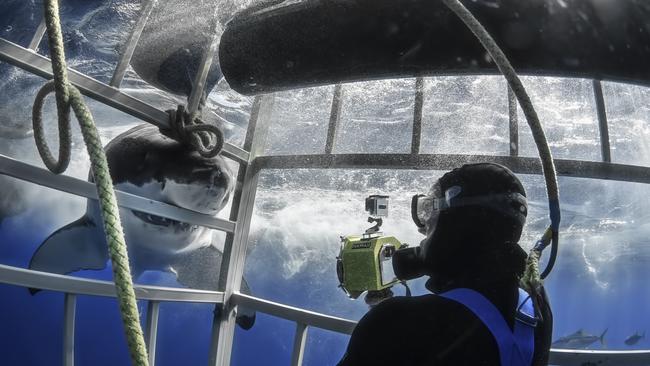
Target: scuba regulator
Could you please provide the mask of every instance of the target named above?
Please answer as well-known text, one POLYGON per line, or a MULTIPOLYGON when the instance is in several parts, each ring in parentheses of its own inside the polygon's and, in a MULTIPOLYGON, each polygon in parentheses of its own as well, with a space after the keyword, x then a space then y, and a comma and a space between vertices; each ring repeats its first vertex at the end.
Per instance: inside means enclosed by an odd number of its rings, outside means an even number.
POLYGON ((385 236, 379 231, 383 222, 382 217, 388 217, 388 196, 372 195, 365 199, 365 210, 369 213, 368 222, 376 224, 369 228, 361 235, 354 235, 342 236, 340 252, 337 258, 337 274, 339 281, 339 285, 350 298, 356 299, 367 290, 365 301, 368 305, 373 306, 384 300, 393 296, 391 287, 400 282, 393 270, 392 258, 397 251, 408 246, 392 236, 385 236))

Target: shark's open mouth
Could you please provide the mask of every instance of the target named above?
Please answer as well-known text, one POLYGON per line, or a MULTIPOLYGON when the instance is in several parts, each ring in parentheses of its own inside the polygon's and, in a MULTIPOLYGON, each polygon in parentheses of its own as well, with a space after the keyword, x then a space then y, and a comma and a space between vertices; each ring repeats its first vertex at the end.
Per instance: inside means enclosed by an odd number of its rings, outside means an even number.
POLYGON ((190 229, 193 225, 175 220, 167 218, 138 211, 132 210, 133 214, 141 220, 147 223, 158 226, 168 227, 172 227, 177 230, 181 230, 185 231, 190 229))

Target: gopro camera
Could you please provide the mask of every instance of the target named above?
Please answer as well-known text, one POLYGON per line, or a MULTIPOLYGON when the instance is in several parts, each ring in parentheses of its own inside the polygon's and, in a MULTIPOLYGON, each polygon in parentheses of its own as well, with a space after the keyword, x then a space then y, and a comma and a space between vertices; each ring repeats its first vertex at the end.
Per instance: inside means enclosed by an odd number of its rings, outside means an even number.
POLYGON ((365 199, 365 209, 371 216, 380 217, 388 217, 388 202, 389 196, 381 195, 371 195, 365 199))

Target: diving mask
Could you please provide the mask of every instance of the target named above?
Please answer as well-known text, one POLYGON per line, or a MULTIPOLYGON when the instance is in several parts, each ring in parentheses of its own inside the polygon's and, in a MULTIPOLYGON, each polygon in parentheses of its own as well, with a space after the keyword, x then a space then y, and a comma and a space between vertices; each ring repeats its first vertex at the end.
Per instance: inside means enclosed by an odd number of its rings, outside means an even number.
POLYGON ((523 227, 527 213, 527 202, 525 196, 517 192, 484 195, 465 197, 459 197, 462 192, 462 188, 456 185, 449 188, 444 192, 444 198, 441 193, 439 183, 435 183, 428 194, 417 194, 412 197, 411 208, 411 216, 420 233, 427 235, 435 230, 440 212, 453 207, 473 206, 489 208, 505 215, 517 219, 523 227))
POLYGON ((435 183, 427 194, 418 194, 413 196, 411 204, 411 212, 412 218, 419 232, 428 237, 417 247, 402 248, 396 251, 393 258, 393 267, 396 277, 401 280, 410 280, 424 275, 428 273, 425 257, 430 255, 422 246, 428 246, 439 222, 440 213, 451 208, 472 206, 479 208, 487 208, 514 219, 523 227, 527 213, 527 203, 525 195, 515 192, 479 195, 464 197, 462 186, 454 185, 442 192, 439 183, 435 183))

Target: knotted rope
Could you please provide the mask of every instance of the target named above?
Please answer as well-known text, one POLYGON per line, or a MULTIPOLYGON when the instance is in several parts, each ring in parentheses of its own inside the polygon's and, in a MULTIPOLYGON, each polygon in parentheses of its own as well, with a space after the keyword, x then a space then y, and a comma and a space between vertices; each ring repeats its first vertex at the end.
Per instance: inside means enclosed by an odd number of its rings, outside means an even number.
POLYGON ((39 153, 48 169, 54 173, 59 174, 66 170, 70 160, 71 150, 70 108, 72 108, 81 128, 82 135, 91 161, 91 169, 97 189, 102 219, 109 251, 122 321, 124 326, 129 350, 133 365, 148 366, 148 359, 134 291, 127 250, 108 164, 99 134, 93 120, 92 115, 87 107, 79 90, 68 82, 67 72, 59 14, 58 0, 45 0, 44 9, 54 80, 46 83, 37 94, 33 109, 33 121, 34 135, 39 153), (57 104, 59 133, 59 161, 54 159, 45 140, 42 121, 42 110, 45 98, 54 90, 57 104))
POLYGON ((166 136, 192 147, 195 150, 202 156, 207 158, 211 158, 219 154, 223 147, 224 141, 224 137, 222 131, 217 127, 213 125, 203 123, 196 115, 186 112, 183 105, 179 105, 176 110, 168 110, 169 118, 169 128, 160 128, 160 132, 166 136))

